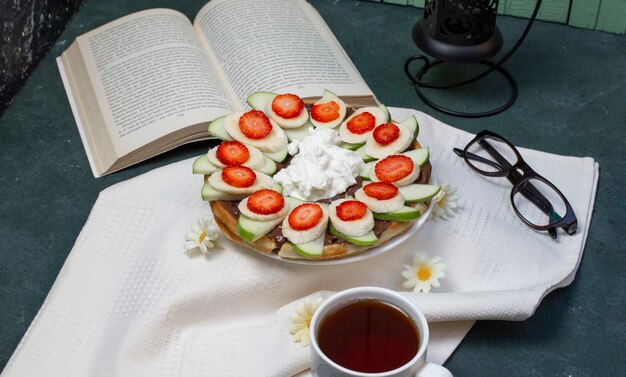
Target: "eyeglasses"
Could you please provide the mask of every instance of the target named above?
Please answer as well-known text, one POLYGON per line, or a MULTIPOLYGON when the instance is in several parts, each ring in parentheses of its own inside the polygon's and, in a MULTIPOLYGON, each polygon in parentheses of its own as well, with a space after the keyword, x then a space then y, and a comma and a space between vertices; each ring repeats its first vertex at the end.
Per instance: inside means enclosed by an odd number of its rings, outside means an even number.
POLYGON ((577 219, 571 206, 560 190, 546 179, 538 174, 524 161, 519 152, 512 143, 500 136, 490 131, 484 130, 477 134, 475 138, 467 144, 463 150, 456 148, 452 149, 458 156, 463 157, 468 166, 479 174, 491 177, 505 177, 514 185, 510 195, 511 204, 515 212, 527 225, 536 230, 547 231, 553 239, 557 239, 557 228, 561 228, 570 235, 575 234, 577 229, 577 219))

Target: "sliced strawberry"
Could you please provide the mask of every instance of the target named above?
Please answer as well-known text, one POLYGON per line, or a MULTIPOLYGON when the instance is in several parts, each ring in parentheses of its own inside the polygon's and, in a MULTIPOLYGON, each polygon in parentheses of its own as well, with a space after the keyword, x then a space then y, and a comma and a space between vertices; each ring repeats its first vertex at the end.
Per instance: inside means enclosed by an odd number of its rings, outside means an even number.
POLYGON ((237 141, 225 141, 220 144, 217 149, 216 154, 216 158, 222 163, 227 166, 236 166, 241 165, 249 160, 250 154, 248 148, 243 144, 237 141))
POLYGON ((266 215, 279 212, 284 207, 284 199, 281 194, 273 190, 267 189, 264 189, 257 191, 248 197, 247 208, 254 213, 266 215))
POLYGON ((336 214, 338 218, 344 221, 351 221, 360 219, 364 217, 367 210, 367 206, 362 202, 355 200, 350 200, 340 203, 336 208, 336 214))
POLYGON ((380 200, 386 200, 392 198, 396 196, 398 192, 398 188, 390 183, 382 182, 373 182, 364 186, 363 189, 366 195, 373 198, 380 200))
POLYGON ((221 175, 223 181, 229 185, 235 187, 242 188, 249 187, 253 184, 256 179, 256 175, 254 171, 248 167, 242 166, 227 166, 222 170, 221 175))
POLYGON ((275 97, 272 102, 271 107, 275 114, 282 118, 289 119, 297 117, 300 114, 304 107, 304 102, 297 95, 291 94, 283 94, 275 97))
POLYGON ((363 112, 353 117, 347 122, 347 127, 349 131, 355 134, 363 134, 370 131, 375 128, 375 123, 376 119, 371 113, 367 112, 363 112))
POLYGON ((381 182, 386 182, 390 183, 401 179, 409 175, 413 170, 414 164, 411 158, 403 155, 391 155, 381 160, 374 165, 375 173, 381 182))
POLYGON ((323 215, 323 211, 319 204, 311 203, 304 203, 294 208, 289 215, 288 220, 289 224, 293 230, 305 230, 315 227, 321 219, 323 215))
POLYGON ((324 123, 329 122, 336 120, 340 117, 340 107, 338 103, 334 101, 330 101, 322 104, 313 105, 311 109, 311 118, 318 122, 324 123))
POLYGON ((382 145, 387 145, 393 142, 399 138, 400 134, 400 130, 398 126, 394 124, 390 123, 386 123, 378 126, 374 129, 373 134, 375 141, 382 145))
POLYGON ((268 118, 262 111, 256 110, 252 110, 245 113, 240 117, 238 126, 242 133, 246 136, 252 139, 261 139, 268 135, 272 131, 272 126, 268 118))

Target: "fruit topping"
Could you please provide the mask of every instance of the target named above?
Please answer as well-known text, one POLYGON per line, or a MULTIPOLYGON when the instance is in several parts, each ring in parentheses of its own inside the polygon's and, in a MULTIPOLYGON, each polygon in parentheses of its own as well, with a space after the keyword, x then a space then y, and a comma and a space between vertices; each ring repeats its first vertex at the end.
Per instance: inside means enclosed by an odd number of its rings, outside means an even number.
POLYGON ((291 94, 282 94, 275 97, 272 102, 271 107, 275 114, 282 118, 289 119, 297 117, 300 114, 304 107, 304 102, 297 95, 291 94))
POLYGON ((252 186, 256 179, 256 173, 251 169, 247 167, 243 166, 227 166, 222 170, 221 175, 222 180, 227 184, 234 187, 243 188, 252 186))
POLYGON ((254 213, 265 215, 273 214, 278 212, 284 207, 284 199, 281 194, 273 190, 267 189, 263 189, 254 193, 248 197, 247 208, 254 213))
POLYGON ((396 196, 398 192, 398 188, 390 183, 382 182, 373 182, 363 186, 363 190, 367 196, 380 200, 385 200, 390 199, 396 196))
POLYGON ((381 160, 375 164, 374 169, 376 175, 381 182, 386 182, 390 183, 401 179, 411 174, 414 168, 414 164, 411 158, 403 155, 391 155, 381 160))
POLYGON ((250 157, 250 153, 247 147, 243 144, 237 141, 227 141, 221 143, 218 147, 216 153, 216 158, 223 164, 227 166, 236 166, 241 165, 247 161, 248 161, 250 157))
POLYGON ((311 118, 318 122, 325 123, 335 120, 340 117, 340 107, 338 103, 334 101, 330 101, 325 103, 313 105, 311 109, 311 118))
POLYGON ((378 126, 374 129, 373 133, 373 137, 375 141, 382 145, 387 145, 393 142, 398 139, 400 135, 400 131, 399 127, 392 123, 386 123, 378 126))
POLYGON ((363 203, 359 201, 355 200, 348 200, 339 204, 336 208, 336 214, 338 218, 344 221, 351 221, 360 219, 364 217, 367 211, 367 206, 363 203))
POLYGON ((262 111, 256 110, 252 110, 243 114, 240 118, 238 124, 239 128, 243 134, 249 138, 254 139, 261 139, 268 135, 272 131, 272 126, 269 119, 262 111))
POLYGON ((323 216, 323 212, 321 207, 319 204, 311 203, 304 203, 294 208, 289 215, 288 220, 289 224, 293 230, 306 230, 312 228, 321 220, 323 216))
POLYGON ((376 118, 371 113, 367 112, 363 112, 351 118, 347 123, 347 127, 350 132, 357 134, 363 134, 370 131, 375 128, 376 118))

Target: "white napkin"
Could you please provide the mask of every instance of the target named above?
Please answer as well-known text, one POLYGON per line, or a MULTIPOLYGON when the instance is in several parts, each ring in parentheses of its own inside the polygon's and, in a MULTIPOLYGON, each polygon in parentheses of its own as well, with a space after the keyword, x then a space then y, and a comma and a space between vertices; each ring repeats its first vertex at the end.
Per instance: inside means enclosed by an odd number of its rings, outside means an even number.
POLYGON ((580 260, 592 213, 599 168, 592 158, 563 157, 521 148, 521 152, 530 165, 560 188, 570 201, 578 218, 579 230, 573 237, 560 233, 557 241, 522 224, 509 205, 510 184, 506 179, 486 179, 467 168, 463 160, 452 153, 452 147, 463 147, 473 136, 411 109, 391 109, 394 119, 403 119, 414 113, 419 118, 421 144, 430 146, 435 178, 441 183, 450 183, 458 188, 459 204, 456 215, 447 221, 428 221, 419 232, 393 251, 361 262, 335 266, 303 266, 276 261, 236 245, 223 237, 209 256, 188 257, 183 254, 184 236, 200 216, 209 213, 209 206, 200 200, 201 176, 191 174, 191 160, 181 161, 103 190, 45 302, 3 372, 3 376, 291 376, 308 368, 308 349, 292 341, 288 329, 292 312, 303 297, 327 297, 330 292, 363 285, 380 286, 402 291, 402 264, 409 263, 416 250, 440 256, 449 267, 440 287, 429 294, 404 293, 425 312, 434 330, 428 358, 443 363, 477 319, 522 320, 530 316, 547 293, 572 282, 580 260))

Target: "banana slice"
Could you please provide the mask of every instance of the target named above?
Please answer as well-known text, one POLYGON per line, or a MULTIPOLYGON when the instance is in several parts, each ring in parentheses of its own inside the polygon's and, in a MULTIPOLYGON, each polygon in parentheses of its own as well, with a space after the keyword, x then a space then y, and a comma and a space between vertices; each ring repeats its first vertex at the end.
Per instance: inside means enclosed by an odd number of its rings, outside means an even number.
POLYGON ((346 115, 347 109, 345 102, 342 100, 332 92, 325 90, 323 96, 319 100, 315 102, 313 106, 327 103, 333 101, 339 105, 339 116, 337 119, 327 122, 321 122, 317 121, 311 117, 310 121, 315 127, 334 128, 338 126, 342 122, 346 115))
MULTIPOLYGON (((405 177, 398 180, 390 183, 398 187, 402 187, 415 182, 419 176, 420 172, 420 167, 414 163, 413 165, 413 169, 410 174, 405 177)), ((375 169, 376 163, 371 167, 370 174, 370 180, 377 182, 381 180, 376 176, 375 169)))
MULTIPOLYGON (((250 168, 254 170, 263 167, 265 160, 265 156, 261 151, 254 147, 247 145, 245 145, 249 152, 250 156, 248 160, 244 163, 242 165, 250 168)), ((217 147, 208 150, 207 156, 210 162, 214 165, 220 168, 224 168, 226 166, 216 157, 217 147)))
POLYGON ((311 241, 321 236, 326 230, 328 224, 329 216, 329 212, 327 207, 321 204, 323 215, 319 222, 313 227, 309 229, 305 230, 294 230, 290 225, 288 220, 289 216, 285 217, 282 223, 282 234, 291 242, 295 244, 299 244, 311 241))
POLYGON ((355 199, 360 201, 366 204, 369 209, 373 212, 378 213, 384 213, 396 211, 404 207, 404 200, 399 192, 393 197, 389 199, 381 200, 368 196, 362 188, 361 188, 355 192, 355 199))
POLYGON ((349 236, 362 236, 373 230, 375 224, 373 215, 370 209, 367 210, 365 216, 358 220, 346 221, 339 218, 336 213, 336 209, 339 204, 352 199, 340 199, 331 203, 329 207, 329 219, 337 231, 349 236))
POLYGON ((378 107, 365 107, 357 110, 341 123, 339 130, 339 134, 342 140, 343 141, 349 143, 354 143, 354 144, 366 142, 370 134, 371 136, 371 131, 361 134, 356 134, 351 132, 347 127, 347 123, 353 118, 361 113, 368 112, 374 116, 375 120, 375 127, 387 121, 387 114, 383 110, 378 107))
POLYGON ((397 154, 407 149, 413 141, 414 133, 406 127, 399 124, 395 124, 400 130, 398 139, 397 139, 389 144, 385 145, 380 144, 374 139, 373 132, 370 132, 367 138, 365 146, 365 153, 370 156, 380 159, 393 154, 397 154))
POLYGON ((252 211, 247 207, 248 197, 247 197, 238 204, 238 208, 242 215, 254 220, 258 220, 263 221, 280 219, 282 220, 289 213, 290 209, 289 202, 285 201, 283 206, 278 212, 271 214, 259 214, 252 211))
POLYGON ((269 118, 277 123, 281 127, 286 129, 290 129, 297 128, 302 126, 306 123, 309 118, 309 114, 305 106, 297 117, 287 119, 281 117, 274 112, 272 108, 272 101, 268 101, 266 112, 269 118))
POLYGON ((226 131, 233 139, 245 144, 252 146, 258 149, 262 152, 275 152, 285 148, 288 143, 287 137, 283 130, 274 121, 270 119, 270 124, 272 125, 272 129, 268 135, 261 139, 255 139, 249 138, 243 134, 239 128, 239 119, 245 113, 242 111, 227 115, 224 119, 224 128, 226 131))
POLYGON ((222 192, 233 194, 251 194, 262 189, 272 189, 274 186, 274 182, 272 178, 265 174, 258 171, 254 171, 256 175, 256 179, 252 185, 244 188, 232 186, 223 181, 221 174, 222 170, 218 170, 218 171, 210 175, 207 182, 215 189, 222 192))

